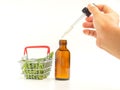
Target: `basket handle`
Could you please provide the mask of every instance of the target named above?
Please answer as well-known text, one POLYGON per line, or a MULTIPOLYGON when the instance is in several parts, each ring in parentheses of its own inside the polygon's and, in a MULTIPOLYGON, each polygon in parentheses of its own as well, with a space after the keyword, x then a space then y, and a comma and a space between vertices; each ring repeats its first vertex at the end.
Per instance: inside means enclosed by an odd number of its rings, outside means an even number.
POLYGON ((24 49, 24 55, 27 55, 28 54, 27 49, 30 48, 47 48, 47 56, 50 52, 50 47, 48 46, 42 45, 44 46, 26 46, 24 49))

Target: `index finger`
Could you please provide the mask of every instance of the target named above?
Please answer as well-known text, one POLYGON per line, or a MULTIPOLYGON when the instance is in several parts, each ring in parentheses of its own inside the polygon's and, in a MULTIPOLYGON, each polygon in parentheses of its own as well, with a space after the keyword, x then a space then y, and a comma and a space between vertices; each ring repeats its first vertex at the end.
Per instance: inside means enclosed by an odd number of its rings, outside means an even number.
POLYGON ((91 22, 93 21, 93 17, 91 16, 87 17, 86 16, 86 21, 91 22))

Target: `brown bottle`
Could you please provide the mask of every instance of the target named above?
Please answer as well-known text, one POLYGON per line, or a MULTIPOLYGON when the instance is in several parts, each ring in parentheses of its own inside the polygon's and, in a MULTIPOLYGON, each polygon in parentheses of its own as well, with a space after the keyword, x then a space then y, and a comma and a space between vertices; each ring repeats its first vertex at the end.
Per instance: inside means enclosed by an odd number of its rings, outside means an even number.
POLYGON ((59 47, 56 52, 55 55, 55 79, 58 80, 69 80, 70 76, 70 52, 67 48, 67 40, 59 40, 59 47))

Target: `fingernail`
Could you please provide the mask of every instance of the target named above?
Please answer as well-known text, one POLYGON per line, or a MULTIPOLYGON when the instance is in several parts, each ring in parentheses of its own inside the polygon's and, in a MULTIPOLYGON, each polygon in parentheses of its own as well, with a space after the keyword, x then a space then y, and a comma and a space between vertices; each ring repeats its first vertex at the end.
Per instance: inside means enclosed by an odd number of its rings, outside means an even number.
POLYGON ((91 3, 95 6, 98 6, 94 3, 91 3))

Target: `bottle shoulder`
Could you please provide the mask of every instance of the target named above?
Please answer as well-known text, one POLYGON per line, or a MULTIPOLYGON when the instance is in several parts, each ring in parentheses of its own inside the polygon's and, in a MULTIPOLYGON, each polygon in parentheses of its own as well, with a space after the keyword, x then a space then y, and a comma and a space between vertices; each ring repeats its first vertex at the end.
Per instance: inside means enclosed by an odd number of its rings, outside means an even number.
POLYGON ((71 52, 67 49, 58 49, 57 48, 56 53, 62 53, 60 52, 69 53, 71 52))
POLYGON ((69 49, 65 48, 64 49, 62 48, 58 48, 57 51, 69 51, 69 49))

